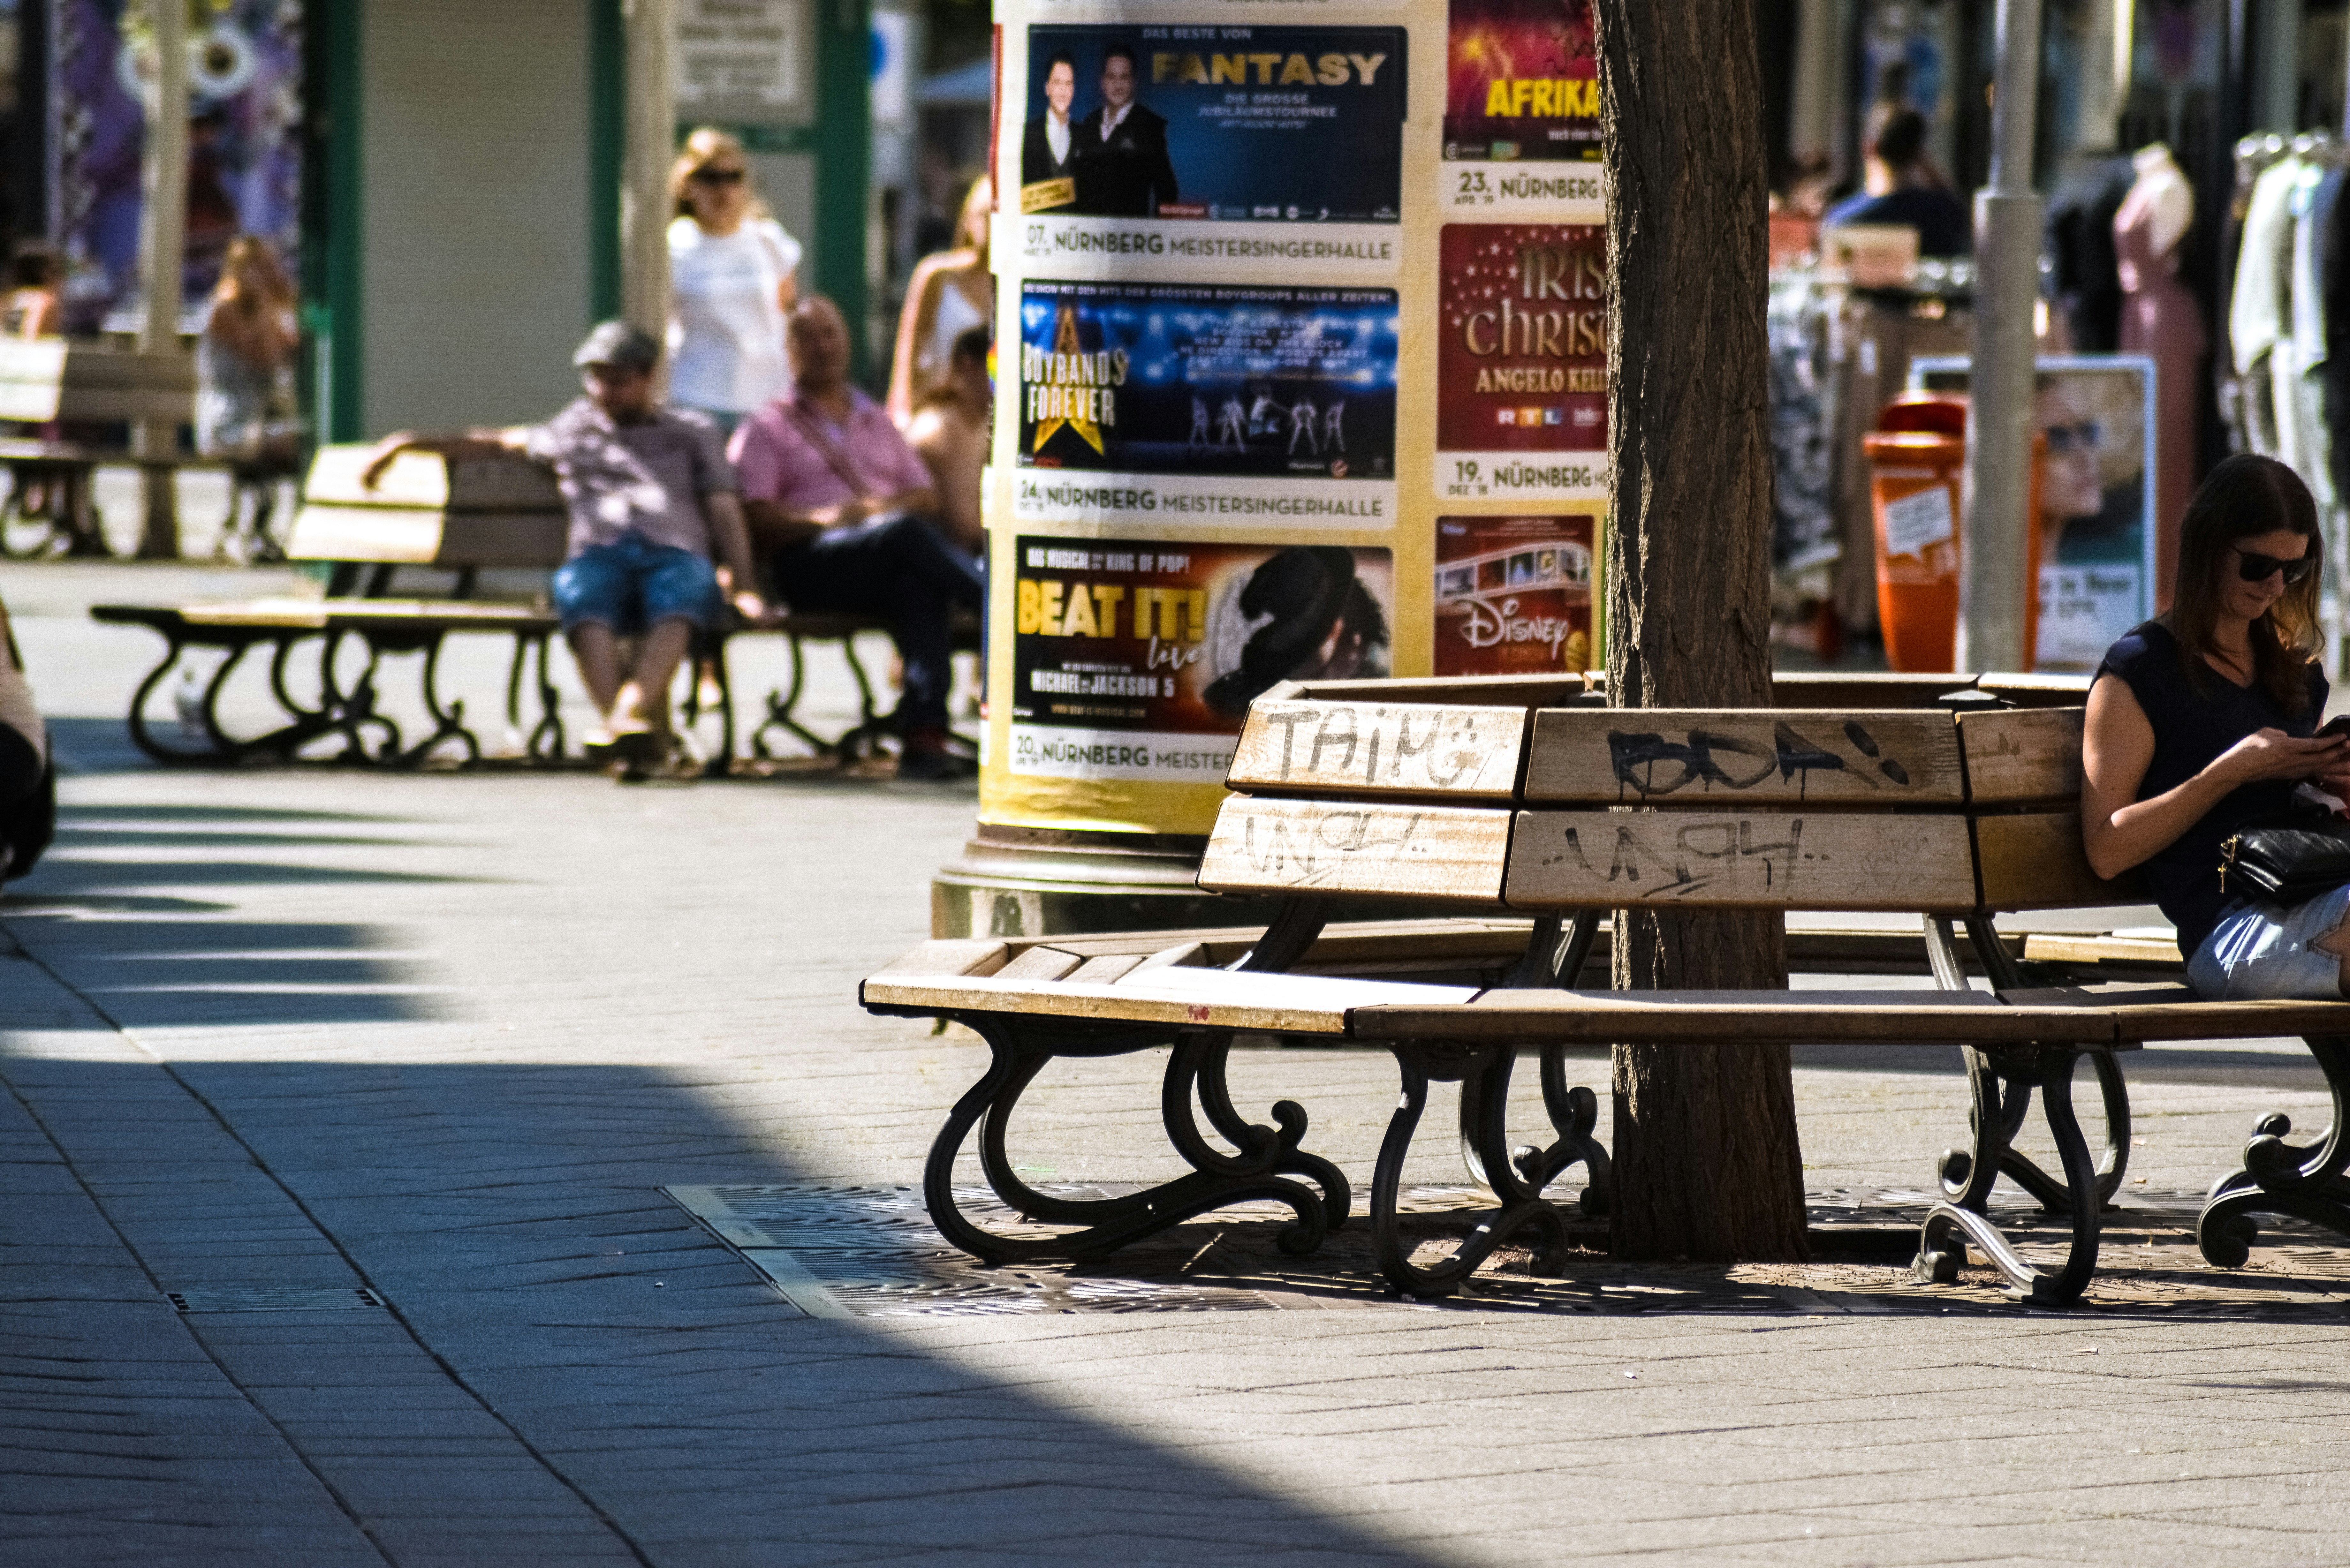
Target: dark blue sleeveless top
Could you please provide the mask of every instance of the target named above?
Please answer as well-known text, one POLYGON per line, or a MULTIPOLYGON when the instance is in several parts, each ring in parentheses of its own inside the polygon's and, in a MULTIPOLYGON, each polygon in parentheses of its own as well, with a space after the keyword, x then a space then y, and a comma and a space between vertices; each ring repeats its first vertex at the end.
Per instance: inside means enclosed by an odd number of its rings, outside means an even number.
MULTIPOLYGON (((2110 648, 2096 673, 2116 675, 2126 683, 2150 722, 2156 739, 2154 755, 2136 795, 2143 802, 2183 784, 2244 737, 2268 727, 2302 738, 2312 734, 2324 711, 2330 685, 2315 661, 2308 666, 2309 703, 2299 716, 2288 715, 2258 686, 2243 689, 2212 670, 2206 691, 2192 687, 2182 666, 2178 641, 2158 620, 2141 624, 2110 648)), ((2176 841, 2145 863, 2143 870, 2156 901, 2177 928, 2181 953, 2190 957, 2219 920, 2222 904, 2218 870, 2220 843, 2247 824, 2285 811, 2296 786, 2294 780, 2247 784, 2232 791, 2176 841)))

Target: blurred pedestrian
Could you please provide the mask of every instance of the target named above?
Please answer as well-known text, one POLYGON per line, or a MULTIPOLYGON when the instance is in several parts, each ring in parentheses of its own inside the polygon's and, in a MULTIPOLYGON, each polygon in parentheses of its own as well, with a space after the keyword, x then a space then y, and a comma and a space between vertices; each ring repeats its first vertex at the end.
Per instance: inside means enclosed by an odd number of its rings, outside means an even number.
POLYGON ((4 606, 0 606, 0 880, 13 880, 29 873, 53 837, 56 810, 56 774, 47 731, 25 673, 23 660, 4 606))
POLYGON ((797 296, 796 271, 805 252, 756 194, 745 151, 735 136, 704 126, 690 133, 671 170, 671 191, 677 214, 669 230, 672 304, 668 336, 671 359, 670 404, 707 414, 723 437, 746 416, 783 391, 790 379, 785 343, 785 318, 797 296))
POLYGON ((950 379, 952 349, 958 338, 973 327, 987 328, 993 322, 993 281, 990 266, 990 233, 993 207, 992 182, 983 175, 971 185, 961 210, 956 247, 924 258, 913 270, 899 319, 888 399, 889 415, 903 428, 925 395, 950 379))
POLYGON ((1907 227, 1919 234, 1918 254, 1925 256, 1963 256, 1971 253, 1971 223, 1967 207, 1949 188, 1933 163, 1928 146, 1930 125, 1920 112, 1907 107, 1881 108, 1881 119, 1868 140, 1863 192, 1829 210, 1823 223, 1827 229, 1848 225, 1907 227))
POLYGON ((11 337, 34 338, 62 335, 62 264, 56 252, 41 242, 28 241, 17 245, 10 258, 8 289, 4 307, 0 306, 0 333, 11 337))
POLYGON ((993 410, 993 389, 987 364, 991 343, 988 328, 974 326, 962 334, 952 345, 948 376, 920 400, 906 429, 907 441, 931 472, 938 503, 934 519, 952 545, 974 557, 983 551, 981 478, 987 461, 993 410))
POLYGON ((555 606, 601 722, 585 742, 590 760, 612 762, 623 781, 647 778, 671 757, 667 691, 695 628, 715 626, 731 589, 734 610, 752 620, 763 618, 734 475, 710 421, 699 412, 665 408, 652 395, 660 345, 645 332, 611 320, 596 327, 573 356, 586 392, 543 425, 440 436, 400 433, 379 442, 362 476, 370 488, 404 450, 432 451, 457 460, 511 453, 532 457, 553 467, 570 514, 568 558, 552 583, 555 606), (623 668, 620 638, 638 639, 633 663, 623 668), (712 567, 712 545, 725 561, 723 577, 712 567))
POLYGON ((218 554, 237 547, 241 513, 247 535, 241 547, 253 561, 284 559, 271 529, 277 483, 297 472, 298 429, 291 399, 290 367, 298 345, 296 292, 268 241, 242 234, 229 242, 196 349, 195 440, 200 454, 229 462, 234 482, 231 515, 221 535, 218 554))

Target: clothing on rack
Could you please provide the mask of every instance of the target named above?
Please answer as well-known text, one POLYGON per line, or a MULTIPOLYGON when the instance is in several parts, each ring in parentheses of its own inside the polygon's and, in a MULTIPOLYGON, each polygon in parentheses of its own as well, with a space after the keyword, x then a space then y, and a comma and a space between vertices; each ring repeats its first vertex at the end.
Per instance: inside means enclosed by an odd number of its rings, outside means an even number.
POLYGON ((2293 228, 2291 198, 2303 169, 2298 160, 2284 158, 2268 165, 2253 181, 2242 224, 2228 321, 2231 362, 2241 391, 2238 402, 2241 441, 2246 450, 2279 457, 2283 452, 2271 358, 2277 346, 2287 338, 2290 326, 2288 301, 2293 228))
POLYGON ((1796 571, 1834 560, 1841 550, 1835 509, 1836 403, 1837 384, 1832 362, 1837 291, 1823 286, 1813 273, 1774 274, 1770 289, 1767 319, 1770 348, 1771 425, 1774 470, 1773 565, 1783 571, 1796 571))
POLYGON ((2086 164, 2063 182, 2050 200, 2047 217, 2047 246, 2053 261, 2055 300, 2066 321, 2071 347, 2078 353, 2115 352, 2119 344, 2124 296, 2115 243, 2114 219, 2138 177, 2133 160, 2118 155, 2086 164))
POLYGON ((2197 397, 2209 341, 2199 305, 2178 276, 2181 246, 2193 221, 2192 190, 2167 148, 2156 143, 2132 159, 2138 176, 2114 217, 2113 233, 2117 275, 2126 297, 2118 340, 2122 352, 2149 356, 2156 363, 2156 609, 2167 610, 2170 603, 2179 528, 2195 480, 2197 397))

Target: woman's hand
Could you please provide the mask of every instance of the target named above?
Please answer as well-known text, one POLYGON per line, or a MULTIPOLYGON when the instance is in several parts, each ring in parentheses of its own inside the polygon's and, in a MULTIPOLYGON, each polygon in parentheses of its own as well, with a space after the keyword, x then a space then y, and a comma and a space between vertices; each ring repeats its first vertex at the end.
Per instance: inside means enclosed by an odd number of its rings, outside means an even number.
POLYGON ((400 454, 413 448, 416 440, 411 433, 402 431, 385 437, 370 450, 369 460, 360 473, 361 484, 369 491, 376 488, 384 473, 400 454))
POLYGON ((2300 739, 2269 727, 2245 737, 2207 766, 2205 775, 2231 788, 2251 783, 2283 779, 2323 778, 2335 773, 2350 773, 2350 736, 2337 735, 2300 739))

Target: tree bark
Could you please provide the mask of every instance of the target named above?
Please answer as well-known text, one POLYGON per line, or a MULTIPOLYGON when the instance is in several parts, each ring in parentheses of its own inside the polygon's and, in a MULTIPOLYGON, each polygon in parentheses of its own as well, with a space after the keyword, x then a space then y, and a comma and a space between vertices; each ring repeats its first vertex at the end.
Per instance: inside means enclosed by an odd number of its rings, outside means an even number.
MULTIPOLYGON (((1771 504, 1766 312, 1768 198, 1760 83, 1750 0, 1596 0, 1609 191, 1610 512, 1607 576, 1609 692, 1619 707, 1768 707, 1771 504)), ((1804 1192, 1787 1048, 1739 1044, 1614 1048, 1614 1247, 1619 1257, 1794 1261, 1805 1257, 1804 1192)), ((1779 987, 1786 981, 1783 918, 1771 912, 1616 911, 1614 984, 1638 989, 1779 987)))

